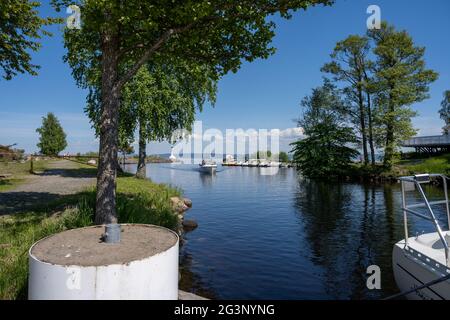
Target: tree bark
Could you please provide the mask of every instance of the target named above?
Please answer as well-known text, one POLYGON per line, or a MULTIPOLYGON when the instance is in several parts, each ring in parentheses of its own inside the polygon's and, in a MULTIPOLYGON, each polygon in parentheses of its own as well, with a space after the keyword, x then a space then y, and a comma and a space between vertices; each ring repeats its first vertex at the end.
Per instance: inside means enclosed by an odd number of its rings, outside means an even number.
POLYGON ((136 175, 137 178, 144 179, 146 178, 146 144, 145 133, 145 129, 141 121, 139 121, 139 157, 136 175))
POLYGON ((371 105, 371 100, 370 93, 367 92, 367 108, 368 116, 369 136, 369 144, 371 156, 371 161, 372 165, 376 164, 375 154, 375 150, 373 136, 373 119, 371 105))
POLYGON ((358 98, 359 108, 360 126, 362 138, 363 154, 364 160, 364 164, 367 165, 369 161, 368 155, 367 144, 367 137, 366 122, 366 118, 364 102, 361 85, 360 87, 360 84, 357 89, 358 91, 358 98))
MULTIPOLYGON (((392 101, 392 94, 389 94, 388 106, 389 114, 387 119, 386 130, 386 142, 385 146, 384 163, 385 166, 390 167, 392 166, 392 162, 394 153, 394 126, 393 121, 394 107, 392 101)), ((391 92, 393 89, 393 87, 391 87, 391 92)))
POLYGON ((120 99, 120 89, 115 85, 118 78, 118 35, 113 30, 106 30, 102 35, 102 81, 101 85, 102 95, 102 103, 100 133, 99 158, 97 181, 96 206, 95 224, 117 223, 118 219, 116 211, 116 182, 118 159, 118 131, 120 99))
POLYGON ((384 165, 388 167, 392 167, 392 162, 394 151, 394 146, 393 144, 394 140, 394 136, 393 127, 391 123, 389 123, 387 127, 386 140, 385 150, 384 161, 384 165))

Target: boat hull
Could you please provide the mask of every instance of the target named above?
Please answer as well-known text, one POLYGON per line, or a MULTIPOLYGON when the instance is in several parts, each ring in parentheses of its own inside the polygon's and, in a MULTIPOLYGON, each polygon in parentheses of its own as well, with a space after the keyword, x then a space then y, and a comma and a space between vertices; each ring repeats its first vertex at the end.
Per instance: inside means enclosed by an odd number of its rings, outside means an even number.
POLYGON ((217 167, 214 167, 210 166, 204 167, 200 166, 199 171, 202 173, 210 174, 214 174, 216 171, 217 167))
MULTIPOLYGON (((401 292, 407 291, 418 287, 424 284, 437 279, 447 274, 447 268, 433 260, 429 259, 424 255, 409 248, 405 249, 405 241, 403 240, 394 245, 393 254, 393 270, 396 283, 401 292)), ((450 300, 450 281, 448 280, 414 292, 405 296, 409 300, 450 300)))

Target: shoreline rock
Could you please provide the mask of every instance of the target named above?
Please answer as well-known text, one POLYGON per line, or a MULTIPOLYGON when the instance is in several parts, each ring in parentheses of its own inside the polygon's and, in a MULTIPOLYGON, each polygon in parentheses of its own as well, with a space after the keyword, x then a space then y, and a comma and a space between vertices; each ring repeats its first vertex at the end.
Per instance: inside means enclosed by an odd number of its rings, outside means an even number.
POLYGON ((188 198, 176 197, 171 197, 170 199, 173 210, 175 215, 177 215, 178 221, 178 226, 177 231, 180 237, 180 247, 184 243, 183 234, 190 231, 194 230, 198 227, 198 223, 193 220, 185 220, 184 217, 185 213, 192 207, 192 200, 188 198))
POLYGON ((198 227, 198 223, 196 221, 192 220, 183 220, 182 223, 183 229, 186 231, 191 231, 197 228, 198 227))
POLYGON ((192 205, 192 201, 190 199, 177 197, 171 197, 170 200, 174 211, 179 214, 183 214, 188 210, 189 210, 192 205), (186 202, 191 204, 190 205, 189 207, 186 203, 186 202))

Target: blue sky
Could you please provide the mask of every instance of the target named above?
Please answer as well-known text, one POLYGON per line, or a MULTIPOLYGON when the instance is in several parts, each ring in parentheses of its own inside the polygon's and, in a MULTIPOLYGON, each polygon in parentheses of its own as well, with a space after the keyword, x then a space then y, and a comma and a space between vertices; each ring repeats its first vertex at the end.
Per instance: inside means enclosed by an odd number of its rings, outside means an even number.
MULTIPOLYGON (((276 54, 268 59, 244 64, 238 73, 225 76, 220 82, 217 102, 214 108, 208 106, 196 118, 202 120, 204 128, 233 129, 263 128, 284 130, 295 126, 293 120, 300 115, 299 101, 322 82, 321 66, 328 60, 335 43, 351 34, 364 34, 366 30, 367 8, 370 4, 377 4, 381 9, 382 19, 394 24, 398 29, 406 29, 418 45, 425 46, 427 67, 439 72, 439 79, 431 85, 430 98, 413 106, 420 114, 413 122, 420 135, 439 134, 443 125, 437 114, 444 90, 450 89, 450 43, 448 39, 450 28, 450 0, 421 1, 417 0, 337 0, 333 7, 317 7, 295 14, 292 20, 286 21, 277 19, 278 25, 273 44, 277 49, 276 54)), ((60 118, 68 136, 68 152, 97 151, 98 145, 88 120, 84 114, 85 92, 77 87, 71 76, 70 68, 61 61, 64 51, 60 28, 55 26, 51 30, 56 34, 51 38, 44 39, 42 49, 33 55, 33 62, 42 66, 38 76, 19 75, 10 81, 0 80, 0 144, 18 143, 18 147, 23 148, 28 152, 37 151, 36 143, 38 138, 35 129, 40 126, 41 117, 51 110, 60 118)), ((168 143, 151 143, 148 149, 149 153, 164 153, 169 151, 168 143)), ((42 14, 53 14, 52 8, 44 0, 42 14)), ((287 150, 289 141, 281 141, 281 148, 287 150)))

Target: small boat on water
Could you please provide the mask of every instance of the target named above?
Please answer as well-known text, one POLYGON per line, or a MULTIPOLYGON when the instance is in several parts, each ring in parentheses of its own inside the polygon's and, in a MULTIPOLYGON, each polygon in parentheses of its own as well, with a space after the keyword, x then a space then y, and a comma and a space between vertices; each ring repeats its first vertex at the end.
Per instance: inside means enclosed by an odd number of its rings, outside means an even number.
POLYGON ((442 229, 433 209, 437 206, 444 206, 447 216, 447 221, 450 226, 450 216, 447 183, 447 177, 439 174, 424 174, 400 178, 402 194, 402 204, 405 238, 395 244, 392 254, 394 275, 397 285, 402 292, 410 292, 404 296, 408 299, 417 300, 445 300, 450 299, 450 264, 449 255, 450 231, 442 229), (412 215, 428 221, 435 231, 430 233, 416 235, 410 238, 408 234, 408 215, 412 215), (444 199, 429 201, 422 186, 430 183, 434 180, 440 180, 444 189, 444 199), (408 204, 409 197, 407 197, 407 192, 418 192, 421 198, 421 202, 408 204))
POLYGON ((203 173, 212 174, 216 173, 217 165, 215 162, 208 162, 203 160, 201 164, 199 164, 199 171, 203 173))
POLYGON ((248 160, 248 166, 251 167, 258 167, 259 163, 260 162, 256 159, 252 159, 248 160))
POLYGON ((267 160, 263 159, 262 159, 258 161, 258 167, 269 167, 269 162, 267 160))
POLYGON ((226 156, 222 164, 224 166, 237 166, 238 164, 234 157, 231 155, 226 155, 226 156))
POLYGON ((270 161, 269 163, 269 167, 280 167, 281 163, 277 161, 270 161))

